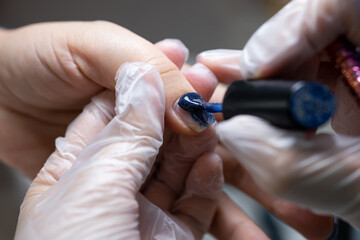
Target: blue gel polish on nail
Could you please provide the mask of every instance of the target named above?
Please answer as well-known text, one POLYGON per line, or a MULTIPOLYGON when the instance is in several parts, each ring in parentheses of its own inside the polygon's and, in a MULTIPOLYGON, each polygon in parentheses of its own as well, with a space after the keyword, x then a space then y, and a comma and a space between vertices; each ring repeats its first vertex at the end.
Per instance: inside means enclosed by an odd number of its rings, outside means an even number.
POLYGON ((198 122, 201 127, 206 127, 214 123, 215 122, 215 118, 214 117, 210 112, 220 112, 221 110, 221 106, 222 104, 217 103, 211 104, 213 103, 208 103, 197 93, 191 92, 193 93, 187 93, 183 95, 179 98, 178 105, 183 109, 189 112, 194 120, 198 122))
POLYGON ((192 92, 191 93, 187 93, 181 96, 179 99, 178 105, 183 109, 189 112, 193 112, 205 110, 204 105, 204 100, 199 94, 192 92))

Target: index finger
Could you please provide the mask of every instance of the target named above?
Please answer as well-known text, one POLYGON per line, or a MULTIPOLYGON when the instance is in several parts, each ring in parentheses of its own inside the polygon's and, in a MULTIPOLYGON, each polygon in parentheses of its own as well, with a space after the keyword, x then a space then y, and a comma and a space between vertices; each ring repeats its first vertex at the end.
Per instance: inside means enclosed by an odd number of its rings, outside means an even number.
POLYGON ((98 20, 97 22, 83 22, 49 23, 37 24, 29 26, 22 32, 22 38, 27 38, 31 36, 28 44, 35 48, 39 58, 46 61, 47 65, 53 67, 53 71, 58 74, 60 71, 62 79, 72 87, 78 94, 77 99, 87 100, 98 92, 103 87, 110 89, 114 89, 115 83, 115 74, 120 65, 126 62, 141 62, 148 63, 157 67, 163 81, 165 88, 166 109, 165 120, 167 125, 176 132, 183 134, 195 134, 196 132, 185 123, 177 112, 173 107, 179 97, 188 92, 194 92, 194 90, 175 64, 162 53, 156 46, 132 32, 115 24, 98 20))

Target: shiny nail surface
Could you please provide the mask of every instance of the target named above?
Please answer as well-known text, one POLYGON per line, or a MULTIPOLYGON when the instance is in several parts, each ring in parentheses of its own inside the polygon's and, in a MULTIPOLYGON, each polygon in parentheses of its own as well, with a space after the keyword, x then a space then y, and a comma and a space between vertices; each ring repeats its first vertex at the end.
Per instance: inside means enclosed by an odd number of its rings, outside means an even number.
POLYGON ((189 93, 184 95, 177 100, 174 105, 174 110, 183 120, 189 127, 198 132, 200 132, 204 130, 215 122, 215 117, 204 109, 204 101, 200 95, 196 93, 189 93))

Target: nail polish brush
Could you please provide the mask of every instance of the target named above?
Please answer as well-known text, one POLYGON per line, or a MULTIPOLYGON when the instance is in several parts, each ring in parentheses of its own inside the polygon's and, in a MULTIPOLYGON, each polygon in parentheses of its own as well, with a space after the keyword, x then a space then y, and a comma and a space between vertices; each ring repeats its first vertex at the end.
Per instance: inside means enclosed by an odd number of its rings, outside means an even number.
POLYGON ((325 86, 316 82, 300 81, 278 80, 239 80, 232 83, 227 90, 222 103, 207 103, 198 93, 189 93, 185 94, 180 98, 178 103, 180 107, 192 114, 196 113, 211 112, 211 113, 222 112, 225 120, 237 115, 244 114, 257 116, 265 119, 276 126, 289 129, 314 129, 328 121, 335 111, 336 103, 335 98, 329 89, 325 86))

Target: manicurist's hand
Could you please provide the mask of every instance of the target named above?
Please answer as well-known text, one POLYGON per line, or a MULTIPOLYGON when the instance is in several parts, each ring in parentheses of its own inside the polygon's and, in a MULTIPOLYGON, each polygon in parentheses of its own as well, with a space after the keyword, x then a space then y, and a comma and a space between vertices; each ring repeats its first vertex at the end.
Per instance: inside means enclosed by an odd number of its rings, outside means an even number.
POLYGON ((30 177, 34 177, 54 148, 54 138, 63 135, 67 126, 90 100, 91 97, 107 88, 114 89, 114 78, 117 70, 122 63, 135 61, 148 63, 157 67, 165 86, 165 123, 176 132, 187 134, 192 134, 196 132, 184 123, 173 107, 178 97, 186 92, 195 91, 180 72, 176 64, 172 62, 154 45, 137 35, 124 28, 112 23, 100 22, 74 22, 42 23, 11 30, 0 29, 0 60, 1 64, 0 77, 0 121, 3 126, 0 131, 1 146, 0 151, 0 159, 30 177))
MULTIPOLYGON (((330 62, 326 50, 329 45, 342 35, 356 46, 360 45, 360 35, 358 30, 359 14, 359 2, 354 0, 321 0, 317 1, 305 0, 294 0, 258 29, 250 39, 243 50, 227 50, 221 49, 204 52, 198 56, 198 61, 210 68, 217 76, 220 81, 228 83, 241 78, 258 78, 279 77, 320 81, 334 88, 338 102, 338 110, 332 122, 333 129, 339 133, 356 136, 360 134, 358 120, 360 116, 357 103, 343 82, 338 80, 339 74, 335 69, 334 64, 330 62)), ((358 202, 356 194, 358 183, 356 159, 359 139, 344 136, 328 135, 321 135, 310 138, 297 133, 277 129, 260 119, 247 116, 239 116, 219 125, 218 132, 223 144, 222 148, 238 164, 246 169, 259 187, 272 195, 298 203, 305 207, 317 212, 339 216, 348 221, 355 226, 359 228, 359 218, 356 213, 358 202)), ((313 228, 309 226, 308 230, 313 228)))
POLYGON ((340 74, 335 68, 334 63, 330 61, 327 47, 341 36, 345 36, 355 46, 360 46, 360 33, 358 29, 360 4, 355 0, 320 0, 316 1, 306 0, 293 0, 260 27, 250 38, 243 50, 237 50, 219 49, 206 51, 198 55, 197 61, 205 65, 214 72, 220 82, 230 83, 238 79, 253 79, 277 77, 288 79, 312 80, 321 82, 326 84, 334 90, 338 101, 338 110, 332 122, 333 129, 340 133, 355 136, 360 135, 360 112, 356 101, 342 81, 338 81, 340 74))

